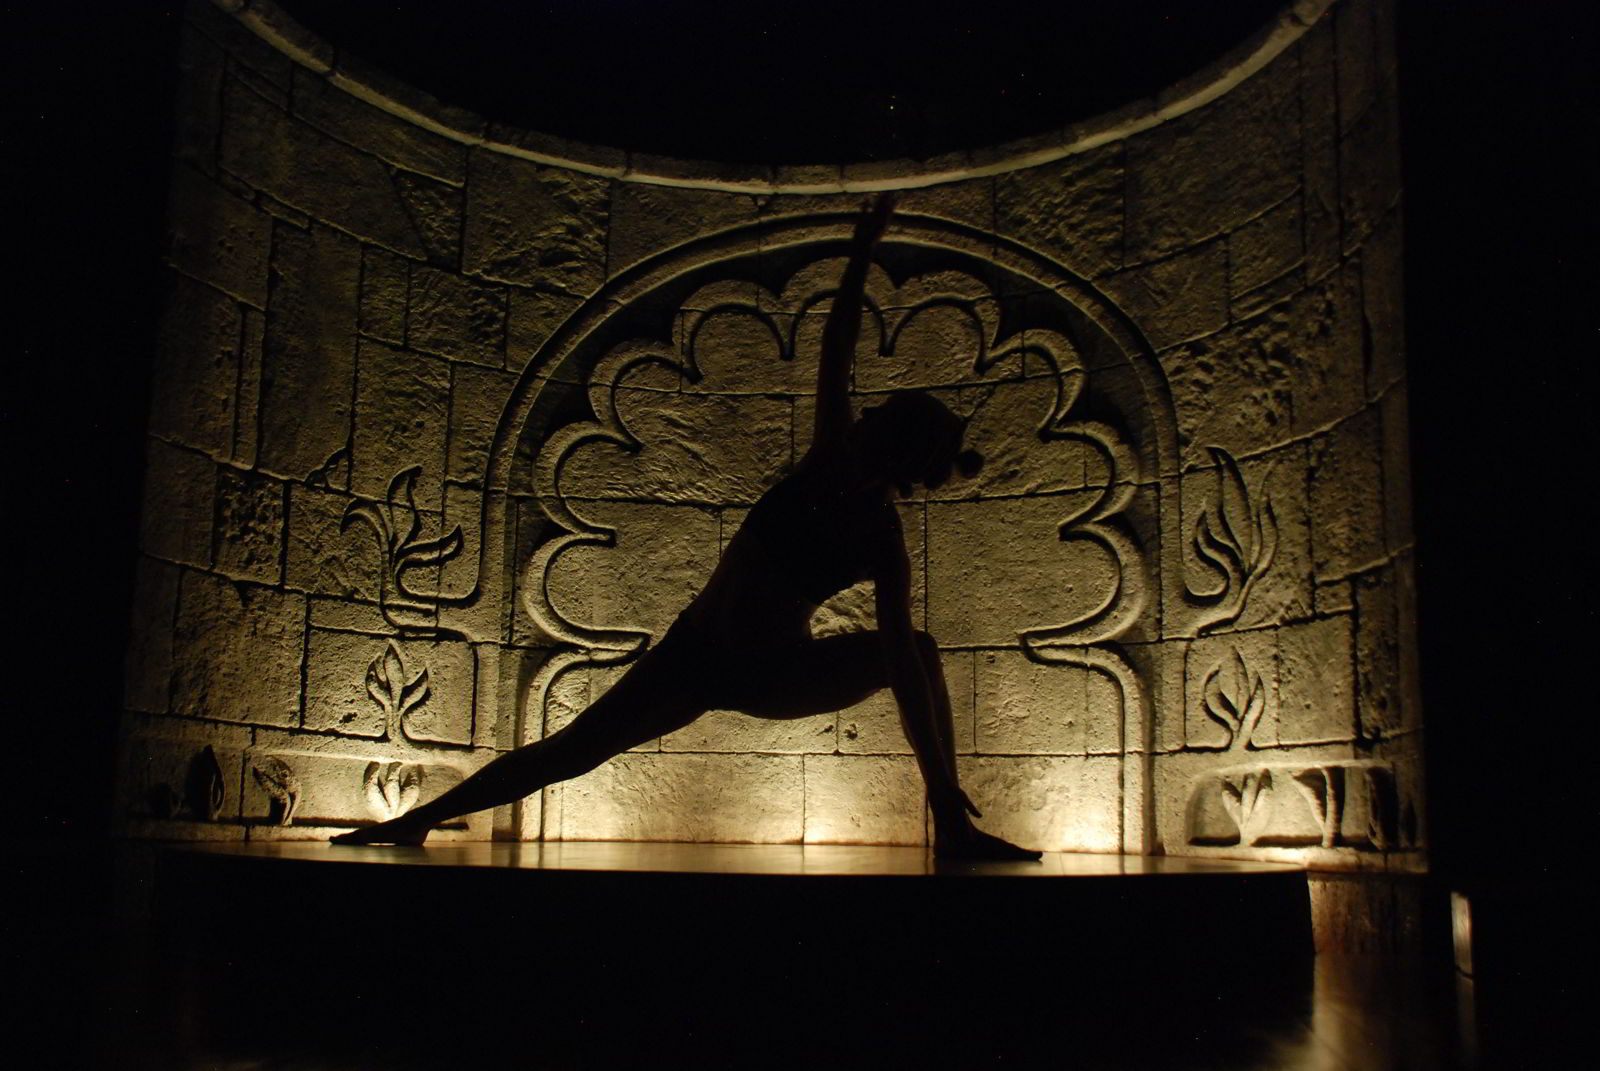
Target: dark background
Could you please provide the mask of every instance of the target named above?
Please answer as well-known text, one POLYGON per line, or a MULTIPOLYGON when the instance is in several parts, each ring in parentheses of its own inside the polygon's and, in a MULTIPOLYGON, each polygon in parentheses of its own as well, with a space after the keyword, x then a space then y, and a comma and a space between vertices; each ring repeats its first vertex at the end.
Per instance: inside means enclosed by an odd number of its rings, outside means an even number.
MULTIPOLYGON (((1587 747, 1599 707, 1589 684, 1595 619, 1588 505, 1597 345, 1593 8, 1588 5, 1517 5, 1475 0, 1448 5, 1400 4, 1409 352, 1433 866, 1450 883, 1571 874, 1597 816, 1587 747)), ((14 639, 4 646, 13 838, 89 849, 105 838, 139 502, 150 363, 162 297, 160 269, 177 5, 6 5, 8 91, 0 151, 7 224, 21 239, 6 242, 9 335, 0 416, 5 431, 4 504, 14 639)), ((984 63, 960 67, 922 5, 892 5, 901 19, 846 28, 838 54, 793 68, 809 74, 802 92, 753 94, 760 107, 804 105, 790 122, 844 158, 939 150, 947 129, 1025 131, 1060 111, 1086 115, 1143 90, 1125 73, 1139 35, 1209 42, 1211 5, 1182 5, 1190 14, 1162 19, 1139 4, 1112 48, 1079 50, 1069 78, 1035 91, 1054 67, 1014 5, 949 5, 951 31, 978 36, 984 63), (932 39, 926 63, 861 74, 908 34, 932 39), (885 93, 897 98, 909 120, 889 120, 885 93), (837 92, 815 84, 839 71, 837 92)), ((694 27, 736 53, 751 39, 794 30, 812 51, 825 52, 834 32, 749 8, 737 21, 694 27)), ((640 146, 698 145, 717 135, 702 106, 677 126, 657 115, 640 146)), ((641 130, 635 119, 614 112, 626 94, 579 106, 571 129, 641 130)), ((566 50, 610 69, 626 66, 626 48, 604 57, 585 45, 566 50)), ((637 50, 677 47, 666 24, 650 26, 637 50)), ((1172 48, 1160 71, 1180 70, 1198 54, 1172 48)), ((764 133, 749 145, 755 159, 784 144, 764 133)), ((618 79, 629 93, 648 95, 649 84, 618 79)), ((691 85, 710 104, 729 94, 691 85)), ((554 4, 556 25, 572 13, 554 4)))

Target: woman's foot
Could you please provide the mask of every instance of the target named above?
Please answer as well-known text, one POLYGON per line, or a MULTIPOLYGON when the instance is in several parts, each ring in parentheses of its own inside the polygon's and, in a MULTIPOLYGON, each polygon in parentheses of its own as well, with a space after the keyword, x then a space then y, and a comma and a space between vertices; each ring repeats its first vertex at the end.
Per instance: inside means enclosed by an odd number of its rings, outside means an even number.
POLYGON ((1019 861, 1036 862, 1042 858, 1042 852, 1026 849, 980 830, 967 821, 936 831, 934 851, 937 859, 945 860, 994 861, 1019 861))
POLYGON ((345 845, 402 845, 413 846, 423 844, 429 832, 429 826, 405 822, 402 817, 371 826, 356 829, 330 838, 331 843, 345 845))

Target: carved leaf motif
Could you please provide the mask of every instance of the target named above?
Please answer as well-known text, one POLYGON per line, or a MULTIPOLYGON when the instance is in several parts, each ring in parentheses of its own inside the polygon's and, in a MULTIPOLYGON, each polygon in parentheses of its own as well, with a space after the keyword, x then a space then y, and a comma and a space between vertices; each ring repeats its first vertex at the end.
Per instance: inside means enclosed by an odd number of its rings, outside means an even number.
POLYGON ((426 701, 430 693, 429 670, 425 667, 415 675, 408 674, 402 652, 395 640, 390 640, 383 651, 369 664, 366 676, 367 693, 383 712, 391 724, 405 717, 426 701))
POLYGON ((1265 797, 1272 785, 1272 772, 1268 768, 1222 779, 1223 805, 1240 830, 1240 846, 1252 845, 1259 834, 1258 827, 1264 819, 1267 810, 1265 797))
POLYGON ((1235 650, 1231 668, 1225 679, 1223 664, 1211 668, 1203 683, 1203 708, 1206 714, 1228 731, 1229 737, 1225 747, 1230 750, 1254 749, 1253 735, 1265 711, 1266 699, 1266 685, 1263 677, 1250 671, 1241 653, 1235 650))
POLYGON ((1259 506, 1254 503, 1235 459, 1224 449, 1214 447, 1209 450, 1216 467, 1217 484, 1196 522, 1192 545, 1197 558, 1211 567, 1220 579, 1216 587, 1206 588, 1188 584, 1190 596, 1216 609, 1202 630, 1236 619, 1242 611, 1251 588, 1270 567, 1275 557, 1278 541, 1278 529, 1272 501, 1263 492, 1259 506))
POLYGON ((461 553, 465 543, 460 526, 434 539, 419 540, 423 522, 415 504, 415 488, 422 466, 411 466, 399 472, 391 479, 384 504, 360 500, 351 503, 346 509, 341 522, 341 530, 347 530, 357 520, 372 528, 384 560, 381 579, 380 604, 386 620, 398 627, 427 627, 416 618, 451 602, 443 596, 412 590, 405 575, 415 569, 449 561, 461 553))
POLYGON ((420 767, 395 761, 385 763, 374 761, 366 767, 363 778, 365 799, 370 812, 382 820, 394 818, 413 807, 419 799, 423 773, 420 767))
POLYGON ((1342 770, 1335 768, 1313 767, 1294 774, 1293 780, 1307 800, 1318 823, 1321 834, 1321 846, 1327 848, 1334 847, 1338 836, 1342 799, 1342 770))
POLYGON ((222 811, 225 795, 223 774, 213 747, 208 745, 191 759, 186 776, 184 802, 194 818, 201 821, 211 821, 216 819, 222 811))
POLYGON ((285 761, 275 756, 264 756, 252 763, 252 775, 272 801, 270 814, 281 827, 291 825, 301 794, 301 783, 299 777, 285 761))

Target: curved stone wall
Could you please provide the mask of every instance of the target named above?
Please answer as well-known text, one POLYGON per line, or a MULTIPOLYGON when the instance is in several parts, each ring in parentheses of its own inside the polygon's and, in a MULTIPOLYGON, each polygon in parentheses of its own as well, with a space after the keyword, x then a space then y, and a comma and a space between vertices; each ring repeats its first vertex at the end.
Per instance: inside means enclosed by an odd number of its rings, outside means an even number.
MULTIPOLYGON (((119 792, 125 829, 141 836, 306 837, 399 812, 507 749, 557 728, 609 684, 697 590, 752 501, 804 450, 820 321, 862 188, 902 188, 899 211, 870 276, 857 396, 916 385, 965 415, 989 465, 977 480, 904 502, 919 616, 944 649, 965 781, 994 831, 1043 848, 1263 855, 1358 867, 1414 859, 1422 843, 1399 248, 1394 65, 1384 7, 1304 3, 1194 83, 1052 140, 927 162, 750 176, 707 165, 633 159, 493 128, 359 71, 264 5, 188 11, 172 211, 171 298, 151 424, 147 505, 119 792)), ((916 771, 886 695, 836 715, 776 724, 720 712, 521 805, 460 823, 442 836, 918 843, 926 838, 916 771)), ((818 634, 870 626, 870 599, 852 589, 817 613, 818 634)))

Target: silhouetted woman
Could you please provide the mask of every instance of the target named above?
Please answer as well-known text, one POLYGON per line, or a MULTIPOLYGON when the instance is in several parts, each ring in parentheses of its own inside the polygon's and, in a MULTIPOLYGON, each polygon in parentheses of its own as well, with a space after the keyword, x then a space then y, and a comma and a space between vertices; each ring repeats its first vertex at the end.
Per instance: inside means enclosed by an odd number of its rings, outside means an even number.
POLYGON ((852 420, 849 389, 869 255, 886 226, 892 203, 886 196, 862 214, 853 234, 850 253, 822 337, 812 444, 799 463, 756 503, 703 590, 616 684, 563 729, 497 758, 447 793, 394 819, 332 838, 340 844, 420 843, 433 826, 457 816, 512 802, 553 783, 579 776, 632 747, 684 727, 710 709, 730 709, 760 718, 791 719, 844 709, 885 687, 891 688, 922 775, 934 821, 936 853, 943 858, 1034 859, 1039 855, 982 832, 969 819, 979 813, 959 786, 952 744, 951 710, 937 648, 929 635, 912 627, 909 560, 894 500, 916 484, 937 488, 957 466, 966 477, 975 473, 982 459, 961 447, 962 422, 932 396, 901 392, 852 420), (867 578, 874 582, 877 630, 813 639, 807 625, 815 609, 833 594, 867 578))

